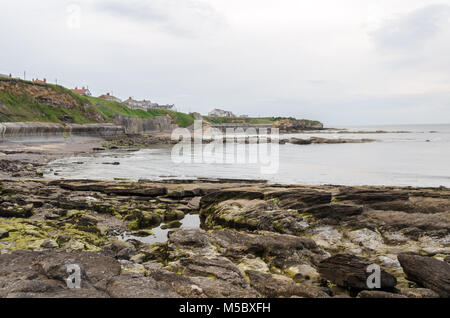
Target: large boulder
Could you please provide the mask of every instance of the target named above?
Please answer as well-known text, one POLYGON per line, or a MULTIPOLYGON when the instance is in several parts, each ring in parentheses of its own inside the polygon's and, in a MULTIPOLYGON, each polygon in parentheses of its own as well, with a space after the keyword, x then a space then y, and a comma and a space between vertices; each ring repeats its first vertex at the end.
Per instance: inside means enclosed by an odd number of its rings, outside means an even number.
POLYGON ((149 276, 160 282, 165 282, 171 286, 175 292, 184 297, 193 298, 201 297, 202 298, 206 297, 217 298, 255 298, 260 296, 254 289, 248 286, 244 287, 234 284, 230 282, 210 277, 195 277, 178 274, 164 270, 155 270, 149 273, 149 276))
POLYGON ((113 298, 179 298, 178 294, 174 292, 172 288, 166 283, 157 281, 151 277, 128 275, 123 275, 116 277, 109 282, 107 286, 107 293, 113 298))
POLYGON ((290 234, 296 234, 307 226, 298 212, 294 210, 280 210, 273 201, 255 200, 228 200, 221 202, 207 210, 203 210, 201 215, 205 217, 205 223, 211 227, 218 225, 230 228, 253 230, 260 230, 283 233, 290 234))
POLYGON ((41 252, 27 251, 15 251, 8 254, 0 254, 0 297, 106 297, 108 296, 102 287, 113 278, 121 274, 121 265, 114 259, 97 253, 87 252, 74 252, 68 253, 62 250, 55 249, 41 252), (69 277, 68 266, 73 264, 78 265, 81 271, 81 290, 68 288, 66 281, 69 277))
MULTIPOLYGON (((372 273, 367 271, 371 263, 359 257, 348 254, 338 254, 322 261, 318 267, 322 277, 342 287, 360 290, 367 290, 371 289, 367 284, 367 280, 372 273)), ((381 269, 381 275, 380 280, 381 286, 380 290, 388 290, 394 288, 397 283, 396 278, 392 275, 381 269)))
POLYGON ((438 293, 441 297, 448 298, 450 297, 450 264, 436 259, 432 257, 426 257, 417 255, 402 254, 398 255, 398 259, 407 277, 407 279, 415 282, 438 293))
POLYGON ((259 272, 257 271, 249 270, 245 272, 249 279, 251 286, 263 295, 270 298, 281 297, 290 297, 294 296, 310 298, 326 298, 330 296, 319 288, 310 286, 304 286, 296 283, 291 279, 285 276, 259 272))

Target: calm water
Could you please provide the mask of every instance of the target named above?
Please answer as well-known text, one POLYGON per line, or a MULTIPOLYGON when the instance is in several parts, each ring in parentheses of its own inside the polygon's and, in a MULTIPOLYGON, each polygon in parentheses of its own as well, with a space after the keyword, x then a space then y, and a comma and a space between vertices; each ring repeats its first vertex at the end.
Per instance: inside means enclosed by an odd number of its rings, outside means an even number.
POLYGON ((279 171, 274 174, 262 174, 259 165, 249 164, 208 164, 204 163, 178 164, 171 161, 171 147, 166 146, 132 152, 110 152, 87 157, 67 158, 51 163, 52 171, 48 171, 46 176, 52 178, 72 178, 103 179, 126 178, 135 180, 142 179, 180 179, 202 177, 254 179, 262 179, 278 183, 307 184, 377 185, 420 186, 429 187, 450 186, 450 125, 416 125, 412 126, 395 126, 351 127, 350 131, 373 131, 377 130, 392 131, 410 131, 411 133, 362 134, 344 134, 335 132, 288 135, 305 139, 312 136, 331 138, 350 138, 354 139, 367 138, 376 139, 376 142, 360 144, 310 145, 301 146, 288 144, 279 146, 279 171), (102 163, 120 162, 114 166, 102 163), (57 176, 53 175, 56 170, 57 176))
MULTIPOLYGON (((173 231, 177 229, 161 229, 161 226, 152 229, 153 235, 143 237, 139 237, 131 235, 127 233, 123 233, 123 234, 119 236, 119 239, 123 241, 134 240, 141 241, 139 242, 150 244, 167 242, 169 231, 173 231)), ((199 215, 192 215, 188 214, 180 221, 182 224, 180 228, 183 229, 196 229, 200 228, 201 221, 199 215)))

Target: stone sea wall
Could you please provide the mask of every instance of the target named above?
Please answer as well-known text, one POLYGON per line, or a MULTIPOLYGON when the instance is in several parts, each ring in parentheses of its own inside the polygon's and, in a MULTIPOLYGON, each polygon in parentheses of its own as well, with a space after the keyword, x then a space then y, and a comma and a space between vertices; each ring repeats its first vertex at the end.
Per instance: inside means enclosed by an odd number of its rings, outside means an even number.
POLYGON ((174 125, 170 116, 158 116, 154 118, 150 118, 130 117, 118 115, 115 119, 115 124, 125 127, 125 132, 128 134, 140 134, 145 133, 166 132, 170 132, 174 129, 178 127, 175 123, 174 125))
POLYGON ((74 135, 81 136, 104 137, 108 137, 121 135, 125 132, 125 128, 122 126, 111 124, 87 124, 83 125, 77 124, 66 124, 66 125, 54 123, 19 122, 12 123, 8 122, 6 123, 0 123, 0 137, 3 138, 24 137, 39 136, 69 136, 74 135))
POLYGON ((110 137, 119 136, 125 134, 139 134, 161 132, 170 132, 178 126, 172 123, 172 119, 168 116, 160 116, 153 118, 144 118, 121 116, 116 116, 114 124, 66 124, 50 123, 28 122, 6 122, 0 123, 0 138, 28 137, 37 136, 67 136, 74 135, 81 136, 104 137, 110 137))

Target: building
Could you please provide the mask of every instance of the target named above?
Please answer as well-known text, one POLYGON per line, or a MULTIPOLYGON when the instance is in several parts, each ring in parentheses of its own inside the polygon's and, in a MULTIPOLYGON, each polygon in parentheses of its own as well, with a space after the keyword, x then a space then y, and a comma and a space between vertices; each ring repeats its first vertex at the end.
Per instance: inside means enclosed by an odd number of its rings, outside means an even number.
POLYGON ((135 100, 131 97, 130 97, 122 103, 124 103, 126 105, 131 109, 137 109, 148 110, 149 107, 151 102, 146 100, 140 101, 135 100))
POLYGON ((175 105, 173 104, 160 105, 156 103, 152 106, 152 109, 160 109, 171 110, 176 111, 175 105))
POLYGON ((211 117, 228 117, 233 118, 231 117, 236 117, 231 111, 227 111, 220 109, 214 109, 213 111, 209 112, 208 116, 211 117))
POLYGON ((92 95, 88 88, 83 87, 80 89, 79 90, 76 86, 75 88, 70 90, 73 92, 81 95, 88 96, 92 96, 92 95))
POLYGON ((45 77, 43 80, 36 79, 32 79, 32 82, 35 83, 47 83, 47 81, 45 77))
POLYGON ((133 99, 133 98, 129 97, 126 101, 122 102, 127 106, 132 109, 140 109, 145 110, 158 109, 173 110, 175 109, 175 105, 160 105, 157 103, 153 103, 150 101, 145 100, 139 101, 133 99))
POLYGON ((121 99, 118 98, 114 96, 109 93, 107 93, 98 97, 106 100, 107 100, 119 102, 122 102, 121 99))

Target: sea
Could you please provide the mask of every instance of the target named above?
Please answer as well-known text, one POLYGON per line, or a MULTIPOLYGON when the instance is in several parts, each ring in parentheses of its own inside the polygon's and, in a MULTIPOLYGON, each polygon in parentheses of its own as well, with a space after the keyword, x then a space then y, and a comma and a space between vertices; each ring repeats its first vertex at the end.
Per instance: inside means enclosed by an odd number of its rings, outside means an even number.
MULTIPOLYGON (((356 139, 374 139, 376 141, 365 143, 323 144, 302 145, 280 144, 276 150, 276 155, 270 157, 275 168, 268 172, 261 168, 266 163, 245 161, 239 162, 231 160, 206 160, 214 155, 204 148, 197 161, 199 153, 193 153, 190 161, 180 162, 174 158, 173 146, 166 145, 132 151, 115 150, 89 155, 59 159, 51 162, 45 172, 45 178, 113 180, 143 180, 191 179, 206 178, 264 180, 270 183, 289 184, 322 185, 326 184, 341 185, 411 186, 416 187, 450 187, 450 123, 440 125, 404 125, 356 126, 322 131, 285 135, 281 138, 295 137, 304 139, 312 137, 356 139), (383 133, 372 133, 376 131, 383 131, 383 133)), ((243 151, 248 151, 248 159, 254 148, 234 150, 232 154, 241 155, 243 151)))

